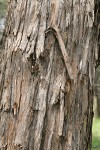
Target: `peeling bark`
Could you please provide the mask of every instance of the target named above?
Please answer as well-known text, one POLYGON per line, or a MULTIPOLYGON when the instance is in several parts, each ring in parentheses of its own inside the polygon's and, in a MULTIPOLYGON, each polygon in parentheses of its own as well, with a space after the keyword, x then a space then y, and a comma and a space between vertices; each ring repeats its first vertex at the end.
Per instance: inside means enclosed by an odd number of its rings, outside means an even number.
POLYGON ((2 42, 4 49, 2 52, 1 63, 0 86, 0 149, 15 150, 23 149, 28 150, 86 150, 90 147, 91 150, 91 133, 93 113, 93 86, 94 82, 95 68, 98 52, 96 48, 96 41, 97 37, 93 34, 96 33, 94 25, 94 12, 95 4, 94 0, 86 0, 80 1, 76 0, 70 1, 72 0, 33 0, 35 1, 27 0, 22 0, 18 1, 10 0, 8 8, 8 13, 6 21, 6 27, 3 35, 2 42), (53 27, 54 31, 48 30, 52 28, 53 27))

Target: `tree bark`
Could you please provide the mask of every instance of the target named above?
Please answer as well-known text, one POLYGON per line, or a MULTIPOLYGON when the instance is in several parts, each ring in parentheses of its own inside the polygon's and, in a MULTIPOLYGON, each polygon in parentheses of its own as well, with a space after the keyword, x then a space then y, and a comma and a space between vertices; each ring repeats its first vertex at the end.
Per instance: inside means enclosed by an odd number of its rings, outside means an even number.
MULTIPOLYGON (((8 8, 8 13, 6 21, 6 27, 3 35, 2 42, 4 49, 1 56, 0 93, 0 149, 15 150, 58 150, 86 150, 90 147, 91 150, 91 138, 93 111, 93 89, 95 70, 96 60, 98 59, 97 40, 96 42, 97 37, 93 34, 97 32, 94 27, 94 11, 95 5, 94 0, 86 0, 82 1, 74 0, 73 1, 69 0, 33 0, 35 1, 27 0, 22 0, 18 1, 10 0, 8 8)), ((95 24, 96 28, 98 24, 95 24)))
POLYGON ((100 80, 99 76, 100 72, 100 0, 96 0, 95 3, 95 20, 94 25, 96 26, 95 30, 96 32, 94 33, 98 36, 96 36, 97 40, 96 38, 97 43, 96 46, 97 47, 96 50, 98 51, 98 55, 97 58, 98 56, 97 63, 96 73, 95 80, 95 85, 96 83, 95 88, 95 92, 97 99, 97 114, 99 118, 100 116, 100 107, 99 109, 100 103, 100 93, 99 95, 100 91, 100 87, 99 83, 100 85, 100 80))
POLYGON ((99 117, 100 119, 100 66, 96 69, 95 82, 95 90, 96 102, 97 106, 96 104, 96 111, 97 117, 99 117))

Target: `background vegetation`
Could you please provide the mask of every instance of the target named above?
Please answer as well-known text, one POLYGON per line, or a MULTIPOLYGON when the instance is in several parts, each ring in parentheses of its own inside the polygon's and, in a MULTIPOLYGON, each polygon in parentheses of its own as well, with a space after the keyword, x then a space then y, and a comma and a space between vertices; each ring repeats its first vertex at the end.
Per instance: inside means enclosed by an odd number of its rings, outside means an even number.
POLYGON ((7 6, 7 0, 0 0, 0 18, 1 18, 5 17, 7 6))
POLYGON ((93 121, 93 129, 92 127, 93 134, 93 141, 92 144, 93 142, 92 146, 93 144, 93 149, 95 150, 96 149, 100 150, 100 119, 95 117, 93 121))

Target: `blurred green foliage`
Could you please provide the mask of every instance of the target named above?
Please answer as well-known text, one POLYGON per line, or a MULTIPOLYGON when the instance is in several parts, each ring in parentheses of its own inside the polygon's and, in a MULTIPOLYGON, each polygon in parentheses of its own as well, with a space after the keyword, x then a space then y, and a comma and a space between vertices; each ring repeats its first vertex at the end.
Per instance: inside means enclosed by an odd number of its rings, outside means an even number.
POLYGON ((93 121, 92 134, 92 146, 93 148, 91 149, 96 150, 100 150, 100 119, 99 119, 95 117, 93 121))
POLYGON ((0 0, 0 18, 3 18, 5 16, 7 8, 7 0, 0 0))

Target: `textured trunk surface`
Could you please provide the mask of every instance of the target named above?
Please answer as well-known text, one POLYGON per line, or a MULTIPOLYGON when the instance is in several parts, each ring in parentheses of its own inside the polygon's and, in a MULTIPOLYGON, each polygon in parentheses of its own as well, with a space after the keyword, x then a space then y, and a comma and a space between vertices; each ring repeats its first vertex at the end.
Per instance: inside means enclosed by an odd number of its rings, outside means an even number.
POLYGON ((99 117, 100 119, 100 66, 96 69, 95 82, 95 92, 96 100, 95 98, 96 102, 96 111, 97 117, 99 117))
POLYGON ((99 108, 100 104, 100 96, 98 97, 97 98, 97 115, 100 119, 100 106, 99 108))
MULTIPOLYGON (((91 132, 93 113, 93 88, 95 69, 95 64, 98 57, 96 32, 97 33, 93 24, 94 20, 94 0, 36 0, 20 0, 16 1, 12 0, 9 3, 8 12, 5 31, 3 37, 2 42, 4 49, 1 53, 1 68, 0 81, 0 149, 3 150, 52 150, 87 150, 90 145, 91 148, 91 132)), ((94 21, 96 22, 95 26, 97 27, 99 21, 94 21)))

